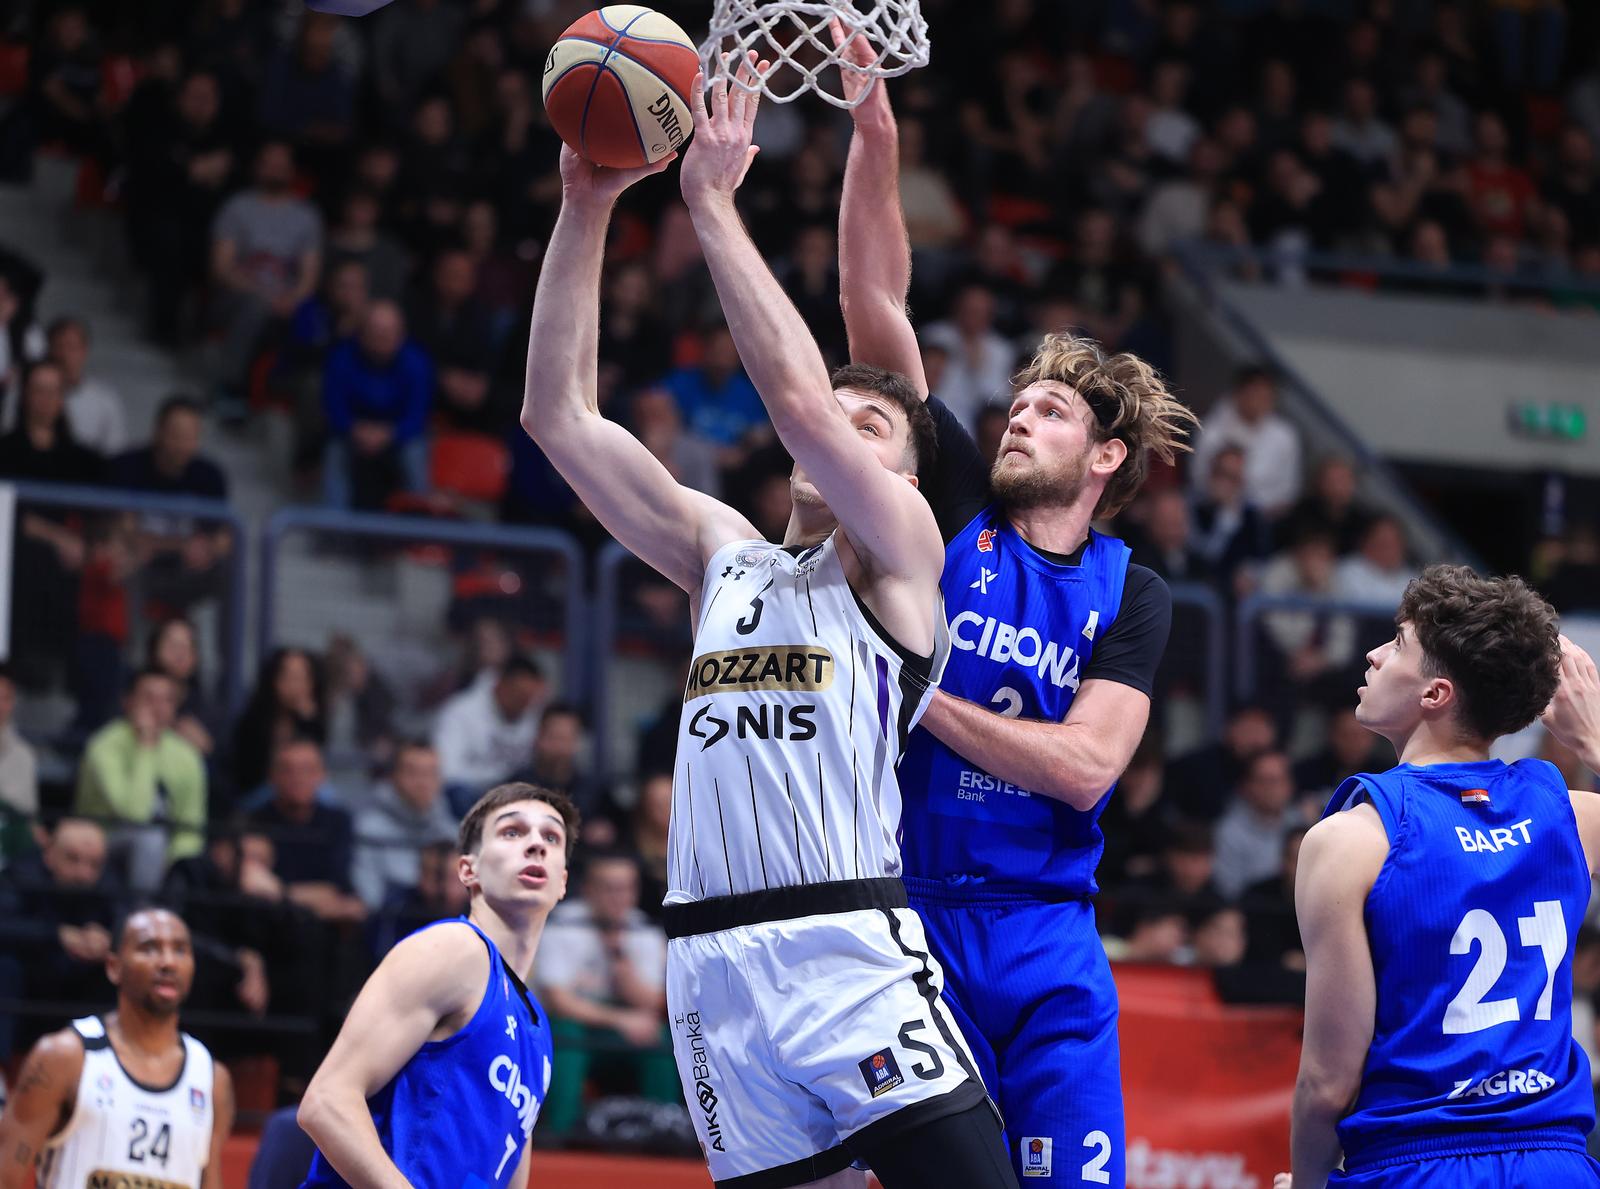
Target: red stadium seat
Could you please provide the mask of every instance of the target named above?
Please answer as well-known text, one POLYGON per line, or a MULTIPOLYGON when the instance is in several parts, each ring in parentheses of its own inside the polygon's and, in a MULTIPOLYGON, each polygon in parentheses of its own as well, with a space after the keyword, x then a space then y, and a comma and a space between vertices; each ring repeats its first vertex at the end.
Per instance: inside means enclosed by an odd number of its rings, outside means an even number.
POLYGON ((0 40, 0 96, 14 96, 24 94, 28 85, 30 52, 27 44, 0 40))
POLYGON ((435 437, 431 453, 431 483, 437 491, 452 493, 464 499, 497 504, 505 492, 510 466, 509 450, 500 438, 482 434, 462 432, 443 432, 435 437))

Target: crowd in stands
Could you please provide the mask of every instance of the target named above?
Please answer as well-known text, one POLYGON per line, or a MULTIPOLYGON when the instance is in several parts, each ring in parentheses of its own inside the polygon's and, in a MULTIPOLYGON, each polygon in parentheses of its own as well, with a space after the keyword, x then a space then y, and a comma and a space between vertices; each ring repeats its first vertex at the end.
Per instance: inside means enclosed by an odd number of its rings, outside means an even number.
MULTIPOLYGON (((228 476, 202 449, 208 424, 289 424, 291 499, 556 527, 594 548, 605 536, 518 427, 531 290, 560 196, 556 149, 535 82, 548 44, 590 0, 406 0, 359 24, 309 12, 296 0, 153 0, 137 5, 41 3, 13 35, 30 49, 26 86, 0 102, 0 177, 23 178, 36 151, 75 153, 123 221, 153 340, 202 357, 210 387, 163 402, 151 427, 129 425, 114 379, 95 372, 93 327, 70 316, 40 327, 33 313, 42 278, 22 243, 0 248, 0 476, 227 501, 228 476)), ((560 1028, 548 1126, 576 1125, 586 1079, 670 1102, 678 1085, 662 1046, 665 858, 675 708, 644 734, 628 779, 602 781, 590 759, 584 709, 564 701, 511 625, 465 615, 457 633, 465 656, 425 694, 400 690, 349 637, 262 657, 249 701, 233 719, 201 661, 198 615, 220 599, 232 538, 203 517, 71 515, 39 508, 18 521, 9 662, 0 681, 0 997, 69 1006, 108 998, 100 967, 118 904, 153 893, 182 905, 203 959, 194 1007, 216 1013, 219 1053, 275 1052, 289 1093, 306 1078, 361 977, 410 928, 464 909, 454 864, 455 823, 482 790, 511 778, 568 791, 584 812, 583 861, 542 948, 538 987, 560 1028), (66 688, 77 709, 65 742, 71 775, 50 778, 13 724, 18 699, 66 688), (122 592, 135 572, 145 596, 137 617, 122 592), (248 1020, 287 1020, 286 1030, 252 1033, 248 1020)), ((901 125, 901 187, 916 266, 912 299, 931 385, 994 456, 1013 372, 1044 331, 1073 327, 1169 369, 1174 360, 1161 283, 1183 242, 1268 249, 1277 271, 1310 250, 1379 254, 1439 267, 1472 262, 1551 285, 1600 280, 1600 65, 1595 11, 1560 3, 1141 1, 926 0, 935 64, 893 84, 901 125)), ((1355 462, 1310 454, 1269 369, 1247 367, 1203 408, 1205 429, 1181 471, 1160 471, 1116 526, 1141 565, 1234 602, 1251 594, 1323 596, 1339 609, 1281 608, 1261 617, 1258 686, 1214 741, 1169 746, 1167 707, 1206 690, 1181 606, 1152 730, 1106 810, 1100 921, 1113 957, 1208 966, 1229 996, 1297 1002, 1304 985, 1291 893, 1300 838, 1341 775, 1391 763, 1347 710, 1361 670, 1418 561, 1399 518, 1366 502, 1355 462)), ((731 501, 775 539, 789 518, 788 465, 724 325, 686 213, 667 178, 631 191, 613 227, 602 298, 599 401, 684 482, 731 501)), ((740 196, 747 220, 831 362, 844 362, 835 230, 849 121, 823 103, 763 106, 759 157, 740 196)), ((1544 585, 1564 610, 1595 609, 1600 548, 1582 528, 1540 552, 1544 585)), ((0 1062, 55 1020, 47 1014, 0 1015, 0 1062)), ((642 583, 629 597, 646 618, 682 625, 679 596, 642 583)), ((706 6, 658 2, 695 34, 706 6)))

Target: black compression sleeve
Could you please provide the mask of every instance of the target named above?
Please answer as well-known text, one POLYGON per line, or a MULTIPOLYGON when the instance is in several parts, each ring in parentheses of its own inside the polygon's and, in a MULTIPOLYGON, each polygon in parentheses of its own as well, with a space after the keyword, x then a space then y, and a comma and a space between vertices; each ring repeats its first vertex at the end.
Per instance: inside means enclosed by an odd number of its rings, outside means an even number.
POLYGON ((935 514, 945 542, 952 540, 991 500, 988 477, 989 470, 972 436, 956 415, 935 397, 929 396, 927 405, 935 424, 938 455, 931 474, 927 476, 923 490, 935 514))
POLYGON ((1080 678, 1085 681, 1091 678, 1115 681, 1150 695, 1153 690, 1156 671, 1163 656, 1171 628, 1172 608, 1171 593, 1165 581, 1153 571, 1143 566, 1130 564, 1126 575, 1122 600, 1118 616, 1094 650, 1080 678))

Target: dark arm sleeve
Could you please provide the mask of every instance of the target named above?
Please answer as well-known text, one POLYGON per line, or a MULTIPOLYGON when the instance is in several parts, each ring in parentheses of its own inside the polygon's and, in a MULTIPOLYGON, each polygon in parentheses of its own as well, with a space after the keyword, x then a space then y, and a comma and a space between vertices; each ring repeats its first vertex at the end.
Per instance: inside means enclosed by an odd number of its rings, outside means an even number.
POLYGON ((990 502, 989 469, 972 436, 956 415, 937 398, 930 395, 926 403, 935 425, 938 457, 924 487, 924 492, 936 516, 944 541, 949 542, 990 502))
POLYGON ((1123 684, 1152 695, 1156 672, 1165 650, 1171 628, 1172 608, 1171 593, 1165 581, 1153 571, 1143 566, 1130 564, 1126 575, 1121 605, 1116 619, 1094 650, 1081 679, 1103 679, 1123 684))

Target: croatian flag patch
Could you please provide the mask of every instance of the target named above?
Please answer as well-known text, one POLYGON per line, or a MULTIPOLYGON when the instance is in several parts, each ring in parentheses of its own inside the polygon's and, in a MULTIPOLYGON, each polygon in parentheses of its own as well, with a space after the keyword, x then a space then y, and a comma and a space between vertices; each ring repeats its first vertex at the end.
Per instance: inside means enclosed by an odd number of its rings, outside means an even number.
POLYGON ((1470 789, 1461 791, 1460 796, 1463 804, 1479 804, 1486 805, 1490 804, 1490 795, 1485 789, 1470 789))

